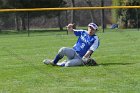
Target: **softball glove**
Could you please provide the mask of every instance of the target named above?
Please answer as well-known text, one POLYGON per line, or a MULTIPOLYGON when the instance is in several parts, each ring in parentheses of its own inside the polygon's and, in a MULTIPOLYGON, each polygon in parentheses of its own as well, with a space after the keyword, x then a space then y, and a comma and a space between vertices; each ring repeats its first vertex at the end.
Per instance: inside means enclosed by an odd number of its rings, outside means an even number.
POLYGON ((96 61, 94 59, 90 58, 85 62, 84 61, 84 65, 89 66, 93 66, 97 65, 96 61))

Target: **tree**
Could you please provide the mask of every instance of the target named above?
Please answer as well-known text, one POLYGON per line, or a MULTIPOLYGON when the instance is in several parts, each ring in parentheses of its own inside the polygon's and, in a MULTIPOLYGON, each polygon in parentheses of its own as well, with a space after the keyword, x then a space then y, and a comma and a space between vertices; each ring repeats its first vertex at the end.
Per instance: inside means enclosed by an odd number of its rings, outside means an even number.
MULTIPOLYGON (((75 16, 76 18, 75 14, 75 11, 73 10, 71 10, 71 23, 76 23, 75 16)), ((75 0, 71 0, 71 6, 74 7, 75 7, 75 0)))
MULTIPOLYGON (((117 23, 119 18, 119 9, 113 9, 111 10, 112 12, 112 21, 113 23, 117 23)), ((121 0, 112 0, 112 5, 115 6, 120 6, 120 4, 121 0)))
MULTIPOLYGON (((2 27, 6 25, 4 24, 6 24, 8 20, 6 19, 9 17, 8 13, 2 13, 1 11, 0 16, 0 30, 2 30, 2 27)), ((7 8, 7 4, 6 6, 7 2, 6 0, 0 0, 0 8, 7 8)))
MULTIPOLYGON (((93 10, 90 10, 90 15, 92 22, 93 22, 97 23, 97 19, 95 18, 93 10)), ((92 2, 91 0, 86 0, 86 4, 87 3, 89 7, 93 7, 92 2)))
MULTIPOLYGON (((140 24, 139 20, 136 20, 140 18, 140 16, 137 15, 140 15, 140 10, 136 9, 118 9, 113 12, 115 16, 115 21, 113 22, 117 22, 117 20, 121 28, 133 28, 138 27, 139 22, 140 24), (135 15, 137 16, 134 16, 135 15)), ((114 0, 113 3, 114 4, 122 6, 124 5, 125 6, 132 6, 136 5, 139 6, 140 5, 140 1, 136 0, 114 0)))
MULTIPOLYGON (((7 8, 44 8, 57 7, 61 7, 65 5, 67 3, 62 0, 25 0, 27 1, 23 0, 6 0, 3 2, 7 3, 5 4, 7 8)), ((16 12, 15 15, 15 22, 17 26, 17 27, 15 28, 19 28, 18 26, 20 25, 21 28, 19 29, 22 30, 26 30, 26 22, 25 22, 27 19, 27 12, 16 12)), ((43 11, 41 12, 34 12, 30 13, 30 16, 28 17, 37 17, 43 15, 47 17, 53 17, 58 16, 58 11, 43 11)))

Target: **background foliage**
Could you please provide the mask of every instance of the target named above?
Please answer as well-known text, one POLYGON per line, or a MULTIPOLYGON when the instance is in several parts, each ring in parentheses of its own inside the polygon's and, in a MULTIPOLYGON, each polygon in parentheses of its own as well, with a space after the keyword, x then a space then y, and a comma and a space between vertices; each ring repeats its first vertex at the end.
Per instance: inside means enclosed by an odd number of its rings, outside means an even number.
MULTIPOLYGON (((101 14, 101 10, 82 10, 74 11, 70 10, 72 11, 52 11, 32 12, 24 12, 4 13, 0 13, 0 27, 1 31, 7 30, 11 30, 24 31, 29 29, 27 28, 34 29, 38 29, 43 30, 41 29, 46 29, 54 27, 60 28, 60 30, 63 30, 67 24, 73 22, 77 24, 79 26, 86 26, 88 23, 93 22, 94 22, 100 26, 102 25, 102 20, 101 22, 102 17, 101 14)), ((27 0, 29 1, 21 0, 0 0, 1 4, 0 8, 23 8, 50 7, 70 7, 77 6, 75 7, 86 6, 91 6, 89 7, 96 6, 101 6, 101 4, 102 0, 93 0, 95 1, 89 0, 84 0, 86 1, 80 0, 56 0, 58 1, 52 0, 39 0, 41 1, 35 0, 27 0)), ((140 16, 139 17, 140 10, 138 9, 115 9, 109 10, 111 9, 106 9, 104 10, 105 14, 104 18, 105 20, 105 26, 107 26, 113 24, 119 24, 119 27, 124 28, 136 28, 140 26, 140 20, 139 22, 140 16), (135 15, 137 16, 132 16, 135 15)), ((140 5, 140 1, 138 0, 107 0, 105 1, 103 0, 104 4, 104 6, 119 5, 140 5)))

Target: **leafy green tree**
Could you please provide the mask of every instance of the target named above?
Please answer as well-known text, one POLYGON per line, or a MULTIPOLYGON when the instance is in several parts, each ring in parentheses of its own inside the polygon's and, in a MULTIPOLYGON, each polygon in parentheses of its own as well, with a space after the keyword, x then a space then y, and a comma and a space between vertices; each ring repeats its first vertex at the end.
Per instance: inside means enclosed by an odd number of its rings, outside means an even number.
MULTIPOLYGON (((116 9, 112 11, 113 15, 114 19, 113 17, 115 23, 117 23, 118 22, 120 26, 120 27, 125 28, 134 28, 138 26, 139 23, 140 25, 140 21, 138 20, 136 20, 140 18, 140 16, 137 15, 140 15, 140 10, 138 9, 116 9)), ((138 0, 113 0, 113 5, 128 6, 135 6, 135 5, 139 6, 140 5, 140 1, 138 0)))
MULTIPOLYGON (((113 23, 117 23, 119 16, 118 11, 120 10, 116 9, 112 9, 112 21, 113 23)), ((112 0, 112 5, 115 6, 120 6, 120 4, 121 0, 112 0)))

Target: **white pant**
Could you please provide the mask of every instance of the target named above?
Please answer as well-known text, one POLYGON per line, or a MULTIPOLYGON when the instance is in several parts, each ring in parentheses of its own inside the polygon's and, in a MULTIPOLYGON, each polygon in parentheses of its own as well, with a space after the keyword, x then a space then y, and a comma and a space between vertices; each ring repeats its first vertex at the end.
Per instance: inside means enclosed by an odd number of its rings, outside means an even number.
POLYGON ((79 66, 83 65, 83 63, 82 58, 78 55, 74 49, 66 47, 62 47, 58 52, 58 55, 59 53, 62 57, 66 56, 67 57, 67 61, 61 62, 62 63, 57 63, 57 65, 61 65, 59 66, 63 65, 67 67, 74 66, 79 66))

